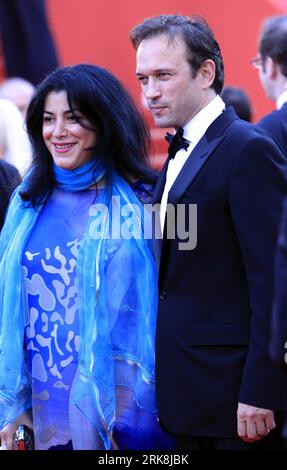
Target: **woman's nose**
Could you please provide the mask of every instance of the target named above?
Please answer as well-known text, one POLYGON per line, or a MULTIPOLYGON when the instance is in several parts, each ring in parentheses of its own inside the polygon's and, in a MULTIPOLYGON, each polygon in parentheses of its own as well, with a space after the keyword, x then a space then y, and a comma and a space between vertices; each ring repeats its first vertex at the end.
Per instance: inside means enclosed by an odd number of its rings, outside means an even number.
POLYGON ((57 120, 55 123, 55 125, 53 131, 53 135, 56 136, 66 136, 68 131, 64 121, 60 120, 57 120))

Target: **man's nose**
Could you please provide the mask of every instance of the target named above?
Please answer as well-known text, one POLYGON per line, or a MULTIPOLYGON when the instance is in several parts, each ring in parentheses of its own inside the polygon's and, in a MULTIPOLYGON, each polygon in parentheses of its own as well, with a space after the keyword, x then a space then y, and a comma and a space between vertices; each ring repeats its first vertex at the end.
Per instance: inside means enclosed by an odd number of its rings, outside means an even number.
POLYGON ((160 96, 160 89, 157 81, 151 80, 150 79, 146 87, 145 94, 146 99, 152 100, 160 96))

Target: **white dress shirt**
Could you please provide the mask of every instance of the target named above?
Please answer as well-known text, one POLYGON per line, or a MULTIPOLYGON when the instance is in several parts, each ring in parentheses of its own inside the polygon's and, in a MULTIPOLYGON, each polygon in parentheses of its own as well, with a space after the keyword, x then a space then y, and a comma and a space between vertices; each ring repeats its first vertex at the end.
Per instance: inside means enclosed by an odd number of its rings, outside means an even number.
POLYGON ((276 101, 276 106, 277 110, 281 109, 283 105, 287 102, 287 89, 285 89, 279 96, 276 101))
POLYGON ((190 154, 211 124, 222 112, 225 108, 225 104, 218 94, 214 99, 186 124, 183 135, 190 143, 188 149, 180 149, 176 154, 174 158, 170 160, 166 175, 166 181, 161 201, 160 212, 160 220, 161 230, 163 234, 165 220, 168 197, 168 194, 182 168, 190 154))

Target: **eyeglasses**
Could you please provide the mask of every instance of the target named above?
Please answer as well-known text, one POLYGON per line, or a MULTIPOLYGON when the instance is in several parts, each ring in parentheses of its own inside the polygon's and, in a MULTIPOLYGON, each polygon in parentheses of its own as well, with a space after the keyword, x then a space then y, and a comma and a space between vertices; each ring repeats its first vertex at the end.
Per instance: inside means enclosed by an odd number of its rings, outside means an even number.
POLYGON ((254 68, 259 69, 263 66, 263 61, 262 57, 258 55, 259 56, 257 56, 250 61, 251 64, 254 68))

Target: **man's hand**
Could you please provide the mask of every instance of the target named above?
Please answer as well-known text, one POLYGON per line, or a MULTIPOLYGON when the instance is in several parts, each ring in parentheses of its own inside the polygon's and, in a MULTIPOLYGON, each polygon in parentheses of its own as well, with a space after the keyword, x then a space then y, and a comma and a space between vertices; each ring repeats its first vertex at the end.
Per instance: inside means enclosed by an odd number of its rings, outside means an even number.
POLYGON ((264 436, 268 435, 270 431, 274 429, 276 425, 274 419, 274 412, 268 409, 260 408, 245 404, 239 403, 237 413, 237 422, 238 434, 240 438, 246 442, 250 443, 261 440, 264 436))

